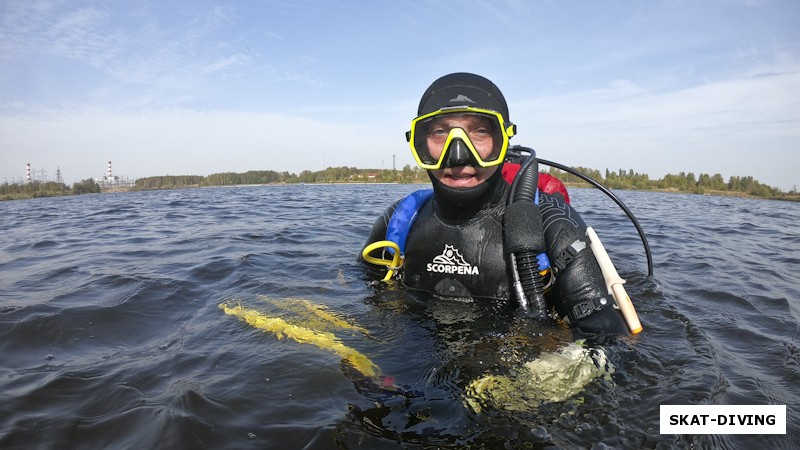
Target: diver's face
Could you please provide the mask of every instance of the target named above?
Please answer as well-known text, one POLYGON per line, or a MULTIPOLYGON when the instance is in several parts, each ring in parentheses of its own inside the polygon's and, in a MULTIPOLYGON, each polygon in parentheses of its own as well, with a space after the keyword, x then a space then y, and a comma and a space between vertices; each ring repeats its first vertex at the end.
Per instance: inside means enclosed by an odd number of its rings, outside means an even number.
MULTIPOLYGON (((495 134, 491 120, 477 115, 443 115, 435 120, 429 128, 427 140, 428 149, 435 159, 439 157, 444 150, 443 145, 451 129, 456 128, 463 129, 479 154, 483 159, 487 159, 495 150, 495 134)), ((490 178, 499 166, 481 167, 473 162, 472 164, 454 167, 448 167, 431 171, 434 177, 444 185, 455 188, 467 188, 476 186, 490 178)))

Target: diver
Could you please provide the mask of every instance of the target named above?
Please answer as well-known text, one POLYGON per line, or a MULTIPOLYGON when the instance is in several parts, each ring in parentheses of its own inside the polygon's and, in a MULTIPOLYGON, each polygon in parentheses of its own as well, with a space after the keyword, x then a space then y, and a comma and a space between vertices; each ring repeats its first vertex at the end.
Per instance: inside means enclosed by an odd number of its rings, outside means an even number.
MULTIPOLYGON (((364 246, 365 264, 373 274, 386 273, 387 267, 375 264, 376 260, 394 260, 402 263, 388 267, 387 279, 395 271, 404 286, 433 300, 444 298, 475 302, 493 302, 513 308, 519 306, 541 320, 560 319, 585 332, 605 334, 627 334, 627 328, 609 293, 600 268, 586 238, 586 224, 561 193, 548 193, 523 183, 518 187, 504 178, 503 169, 510 155, 509 139, 516 134, 516 126, 510 121, 507 103, 499 88, 489 79, 470 73, 452 73, 435 80, 421 97, 417 113, 406 136, 417 164, 428 172, 433 189, 415 193, 392 204, 376 221, 364 246), (384 240, 399 242, 399 246, 369 247, 384 240)), ((537 180, 538 165, 527 176, 537 180)))

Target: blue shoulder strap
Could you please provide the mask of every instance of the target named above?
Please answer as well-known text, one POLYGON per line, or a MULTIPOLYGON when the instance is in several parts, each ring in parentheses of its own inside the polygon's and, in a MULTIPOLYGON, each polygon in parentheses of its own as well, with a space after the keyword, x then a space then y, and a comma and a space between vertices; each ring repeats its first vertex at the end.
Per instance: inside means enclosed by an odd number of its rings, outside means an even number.
MULTIPOLYGON (((404 254, 406 241, 409 231, 417 215, 417 213, 422 207, 433 195, 433 189, 426 189, 413 192, 403 199, 397 206, 394 211, 387 227, 386 240, 397 243, 400 250, 401 255, 404 254)), ((388 250, 393 253, 393 250, 388 250)))

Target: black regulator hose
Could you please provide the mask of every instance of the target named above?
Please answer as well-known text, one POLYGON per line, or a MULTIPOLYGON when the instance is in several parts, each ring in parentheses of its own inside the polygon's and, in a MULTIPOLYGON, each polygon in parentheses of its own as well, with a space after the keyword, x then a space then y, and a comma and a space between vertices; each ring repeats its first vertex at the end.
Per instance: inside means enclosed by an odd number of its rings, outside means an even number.
POLYGON ((547 309, 544 293, 545 281, 541 273, 538 256, 546 250, 541 212, 535 201, 537 193, 539 176, 537 159, 533 150, 525 147, 525 151, 530 151, 530 155, 521 167, 512 183, 506 204, 506 211, 504 217, 504 237, 515 290, 521 306, 535 318, 546 319, 547 309))
MULTIPOLYGON (((535 150, 528 148, 522 148, 532 153, 530 155, 522 165, 511 185, 510 192, 507 201, 507 206, 518 201, 527 201, 531 204, 535 203, 538 186, 539 173, 538 168, 538 160, 535 156, 535 150), (534 170, 530 170, 532 165, 534 170)), ((519 148, 519 146, 514 147, 519 148)))

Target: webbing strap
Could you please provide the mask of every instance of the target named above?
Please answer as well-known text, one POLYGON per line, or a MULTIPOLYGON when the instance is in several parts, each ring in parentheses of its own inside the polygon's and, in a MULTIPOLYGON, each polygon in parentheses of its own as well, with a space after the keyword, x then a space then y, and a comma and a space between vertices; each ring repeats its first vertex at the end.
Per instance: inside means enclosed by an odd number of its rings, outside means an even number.
MULTIPOLYGON (((433 195, 433 189, 426 189, 413 192, 402 200, 400 202, 395 209, 387 227, 386 240, 394 242, 398 245, 400 253, 404 255, 406 240, 410 229, 417 215, 417 213, 422 207, 433 195)), ((389 248, 390 253, 394 253, 393 249, 389 248)))

